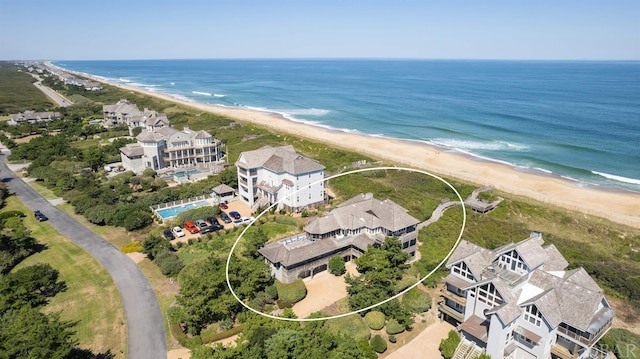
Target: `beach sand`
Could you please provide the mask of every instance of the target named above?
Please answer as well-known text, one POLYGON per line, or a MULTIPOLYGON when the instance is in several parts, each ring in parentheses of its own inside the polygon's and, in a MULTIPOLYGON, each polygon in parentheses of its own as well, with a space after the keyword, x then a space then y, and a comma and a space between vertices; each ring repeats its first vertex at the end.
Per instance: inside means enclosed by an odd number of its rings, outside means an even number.
MULTIPOLYGON (((374 137, 326 129, 288 120, 278 114, 248 109, 234 108, 203 104, 177 99, 171 96, 113 83, 107 83, 120 88, 153 96, 211 113, 222 115, 270 129, 276 132, 286 133, 316 141, 332 146, 365 154, 371 157, 394 162, 399 166, 413 167, 440 176, 452 178, 482 186, 490 185, 503 192, 528 197, 541 202, 600 217, 640 229, 640 194, 628 191, 604 190, 591 187, 581 187, 575 182, 549 175, 542 175, 518 170, 508 165, 479 159, 424 144, 393 139, 374 137)), ((104 79, 78 74, 105 83, 104 79)))

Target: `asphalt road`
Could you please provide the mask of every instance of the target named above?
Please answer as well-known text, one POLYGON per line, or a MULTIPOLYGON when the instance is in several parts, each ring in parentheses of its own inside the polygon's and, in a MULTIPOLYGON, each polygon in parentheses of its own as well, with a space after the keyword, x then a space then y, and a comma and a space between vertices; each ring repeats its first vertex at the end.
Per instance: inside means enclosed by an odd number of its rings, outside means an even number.
MULTIPOLYGON (((167 348, 163 317, 156 297, 147 279, 134 262, 115 247, 104 239, 92 232, 68 215, 51 204, 11 171, 7 167, 5 162, 9 152, 3 148, 0 164, 0 177, 12 192, 27 206, 33 210, 40 209, 49 219, 49 223, 63 235, 78 245, 98 260, 112 277, 120 293, 126 316, 128 339, 128 359, 158 359, 167 357, 167 348)), ((115 327, 120 323, 113 323, 115 327)))
POLYGON ((50 88, 45 86, 41 84, 42 79, 38 75, 32 74, 33 77, 38 81, 34 83, 34 86, 41 90, 45 95, 51 99, 60 107, 66 107, 72 105, 68 101, 55 91, 50 88))

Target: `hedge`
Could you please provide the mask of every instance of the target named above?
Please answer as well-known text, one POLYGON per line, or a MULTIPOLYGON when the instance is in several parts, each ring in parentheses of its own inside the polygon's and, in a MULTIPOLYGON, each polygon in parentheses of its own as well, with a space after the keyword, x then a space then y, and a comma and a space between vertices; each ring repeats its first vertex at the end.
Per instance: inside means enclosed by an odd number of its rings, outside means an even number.
POLYGON ((405 326, 397 322, 397 320, 393 318, 389 320, 387 324, 386 329, 387 334, 393 335, 401 333, 405 330, 405 326))
POLYGON ((287 284, 277 281, 275 282, 277 290, 279 300, 285 302, 291 303, 295 303, 306 297, 307 291, 306 287, 302 279, 298 278, 292 282, 287 284))
POLYGON ((364 319, 369 328, 373 330, 379 330, 383 328, 385 324, 385 317, 383 313, 378 311, 371 311, 365 315, 364 319))
POLYGON ((203 344, 205 344, 213 342, 227 338, 242 332, 243 326, 244 325, 238 325, 238 326, 223 332, 208 334, 201 334, 201 339, 203 344))
POLYGON ((439 350, 441 351, 442 356, 446 359, 451 359, 455 353, 457 347, 461 341, 461 338, 455 330, 451 330, 448 334, 448 336, 446 339, 442 339, 439 346, 439 350))
POLYGON ((378 353, 382 353, 386 351, 387 349, 387 344, 385 340, 379 335, 375 335, 370 341, 371 347, 374 351, 378 353))

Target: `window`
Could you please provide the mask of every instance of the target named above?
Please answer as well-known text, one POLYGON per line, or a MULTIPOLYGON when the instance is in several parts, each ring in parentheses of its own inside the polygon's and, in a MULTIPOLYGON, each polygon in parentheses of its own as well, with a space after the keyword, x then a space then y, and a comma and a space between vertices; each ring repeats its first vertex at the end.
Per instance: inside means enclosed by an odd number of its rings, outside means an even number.
POLYGON ((529 322, 539 327, 541 326, 541 321, 542 317, 540 313, 535 305, 531 305, 525 308, 524 318, 529 322))

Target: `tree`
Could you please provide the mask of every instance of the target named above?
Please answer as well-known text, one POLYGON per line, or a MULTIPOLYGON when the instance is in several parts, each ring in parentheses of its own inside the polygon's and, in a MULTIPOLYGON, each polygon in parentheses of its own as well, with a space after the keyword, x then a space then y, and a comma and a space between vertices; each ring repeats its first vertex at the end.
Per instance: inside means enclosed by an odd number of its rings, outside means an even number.
POLYGON ((346 271, 344 258, 339 256, 335 257, 332 257, 329 261, 328 265, 329 269, 329 272, 334 275, 339 276, 345 273, 346 271))
POLYGON ((0 316, 0 357, 7 358, 43 358, 60 359, 69 357, 77 343, 72 337, 73 333, 72 328, 75 323, 61 321, 56 313, 48 315, 41 313, 36 309, 25 306, 20 309, 11 310, 0 316))
POLYGON ((218 177, 221 183, 225 184, 233 188, 237 188, 237 170, 235 166, 229 166, 218 174, 218 177))
POLYGON ((11 309, 18 309, 26 306, 35 308, 46 304, 47 299, 66 289, 66 285, 62 282, 58 281, 59 272, 48 264, 39 263, 31 266, 24 267, 12 273, 0 278, 0 312, 11 309))
POLYGON ((378 334, 373 337, 370 342, 371 347, 374 351, 378 353, 382 353, 386 351, 387 349, 387 344, 385 340, 378 334))
POLYGON ((298 331, 290 329, 284 329, 279 331, 266 340, 265 341, 265 350, 268 359, 293 359, 297 357, 296 352, 297 347, 302 344, 302 339, 298 331))
POLYGON ((254 259, 260 258, 261 256, 257 249, 261 248, 268 240, 268 237, 262 228, 263 227, 257 226, 255 230, 245 232, 245 250, 241 253, 245 256, 254 259))
POLYGON ((160 251, 167 250, 171 248, 170 242, 163 237, 151 234, 144 240, 142 244, 143 248, 142 253, 146 254, 149 259, 153 260, 160 251))

